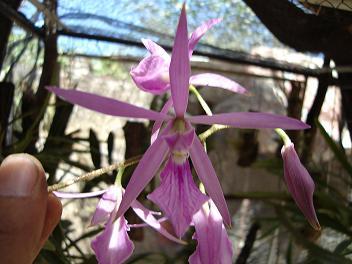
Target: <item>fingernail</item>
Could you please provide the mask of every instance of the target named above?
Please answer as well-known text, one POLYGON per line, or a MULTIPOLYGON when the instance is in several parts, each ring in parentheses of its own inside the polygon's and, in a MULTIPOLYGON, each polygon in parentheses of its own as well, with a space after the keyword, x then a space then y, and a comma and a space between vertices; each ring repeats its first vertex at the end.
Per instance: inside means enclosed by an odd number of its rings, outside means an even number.
POLYGON ((0 196, 7 197, 25 197, 30 196, 33 192, 38 181, 39 177, 39 169, 36 164, 30 156, 25 154, 16 154, 8 157, 4 160, 0 167, 0 196))

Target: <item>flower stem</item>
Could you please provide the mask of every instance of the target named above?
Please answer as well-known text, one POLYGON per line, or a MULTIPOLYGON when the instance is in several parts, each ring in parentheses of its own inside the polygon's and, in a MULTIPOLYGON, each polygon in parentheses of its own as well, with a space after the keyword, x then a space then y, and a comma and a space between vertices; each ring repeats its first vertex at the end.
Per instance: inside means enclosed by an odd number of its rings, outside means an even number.
POLYGON ((214 124, 216 125, 213 125, 208 129, 199 135, 200 140, 203 142, 214 133, 218 131, 222 130, 229 127, 230 126, 220 125, 214 124))
POLYGON ((115 185, 119 186, 120 188, 122 185, 122 178, 125 168, 126 167, 123 167, 119 169, 115 180, 115 185))
POLYGON ((212 112, 210 108, 206 102, 198 91, 195 87, 196 86, 191 85, 190 84, 189 89, 196 97, 206 114, 210 116, 212 115, 212 112))
POLYGON ((141 156, 136 156, 136 157, 129 159, 124 162, 119 163, 117 164, 113 164, 109 166, 95 170, 77 177, 67 181, 54 184, 50 186, 48 186, 48 192, 58 191, 56 190, 62 189, 78 182, 87 181, 89 181, 102 175, 108 172, 110 172, 114 170, 119 169, 119 172, 123 169, 130 166, 135 164, 138 163, 141 158, 141 156))
POLYGON ((283 140, 284 144, 284 145, 288 145, 291 144, 291 141, 289 137, 285 132, 285 131, 279 128, 276 128, 275 131, 280 137, 283 140))
MULTIPOLYGON (((190 84, 189 89, 193 94, 194 94, 205 112, 208 116, 212 116, 213 114, 210 108, 206 102, 198 91, 195 86, 191 85, 190 84)), ((214 133, 218 131, 229 127, 227 126, 214 124, 207 130, 198 136, 202 142, 205 142, 206 139, 214 133)))

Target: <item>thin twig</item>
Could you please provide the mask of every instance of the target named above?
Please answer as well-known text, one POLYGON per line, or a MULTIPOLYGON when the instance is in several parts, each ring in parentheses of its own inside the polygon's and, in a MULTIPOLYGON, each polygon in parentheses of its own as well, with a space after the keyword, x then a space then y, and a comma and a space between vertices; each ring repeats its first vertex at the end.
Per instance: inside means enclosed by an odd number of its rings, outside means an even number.
POLYGON ((78 182, 85 181, 89 181, 111 171, 119 169, 128 167, 137 163, 138 163, 141 158, 141 156, 137 156, 120 163, 116 164, 113 164, 109 166, 95 170, 77 177, 67 181, 55 184, 48 186, 48 192, 52 192, 69 186, 78 182))
MULTIPOLYGON (((191 85, 190 85, 189 89, 196 97, 201 106, 205 112, 208 116, 212 116, 213 114, 210 108, 204 99, 198 91, 195 86, 191 85)), ((200 140, 204 143, 209 136, 218 131, 229 127, 229 126, 214 124, 207 130, 199 135, 200 140)))
POLYGON ((36 0, 29 0, 37 9, 43 13, 44 13, 45 17, 50 20, 52 24, 56 24, 57 27, 58 25, 60 29, 66 28, 62 22, 60 20, 55 13, 51 11, 44 5, 38 1, 36 0))

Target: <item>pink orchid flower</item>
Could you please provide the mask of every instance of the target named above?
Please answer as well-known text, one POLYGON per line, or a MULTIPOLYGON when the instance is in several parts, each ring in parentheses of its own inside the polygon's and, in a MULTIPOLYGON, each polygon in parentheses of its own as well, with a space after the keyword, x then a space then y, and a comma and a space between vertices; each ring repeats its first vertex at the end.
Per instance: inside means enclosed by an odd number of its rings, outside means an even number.
POLYGON ((131 256, 134 249, 134 246, 127 233, 131 227, 149 226, 157 231, 170 240, 180 244, 186 244, 183 241, 178 239, 169 233, 161 226, 160 221, 153 216, 153 213, 136 200, 131 203, 131 207, 138 217, 144 221, 145 225, 141 224, 129 225, 124 217, 121 216, 116 219, 116 214, 123 196, 124 189, 120 186, 113 185, 106 190, 88 193, 71 193, 55 192, 56 196, 63 198, 87 198, 102 195, 91 221, 91 226, 105 223, 104 231, 92 241, 91 246, 95 254, 99 264, 119 264, 124 262, 131 256))
POLYGON ((193 223, 195 227, 195 233, 193 237, 198 243, 195 252, 190 256, 189 261, 190 264, 227 264, 232 263, 232 259, 233 253, 232 244, 228 236, 225 228, 223 222, 221 215, 215 205, 211 200, 210 202, 205 204, 193 217, 193 223))
POLYGON ((286 185, 293 198, 297 205, 304 215, 312 227, 317 230, 320 230, 321 228, 315 212, 313 201, 313 195, 315 187, 314 181, 313 181, 306 168, 302 164, 295 150, 293 142, 287 142, 282 148, 281 152, 284 164, 284 176, 286 185))
MULTIPOLYGON (((167 122, 167 129, 161 132, 161 136, 157 137, 145 153, 134 171, 128 184, 115 218, 121 217, 154 176, 164 161, 179 156, 180 160, 174 159, 170 165, 175 167, 168 170, 164 174, 173 175, 177 174, 180 179, 178 188, 181 193, 184 189, 186 180, 182 178, 180 173, 188 175, 187 163, 189 155, 199 178, 204 185, 208 194, 215 204, 227 225, 231 225, 231 219, 221 187, 215 171, 200 141, 191 128, 191 123, 198 124, 220 124, 234 127, 251 129, 266 128, 301 129, 310 128, 304 123, 295 119, 268 113, 243 112, 216 114, 209 116, 204 115, 187 117, 185 115, 188 101, 190 74, 189 44, 188 37, 186 11, 183 5, 176 33, 170 64, 169 71, 171 95, 175 116, 162 112, 152 111, 113 99, 75 90, 69 90, 53 87, 47 87, 50 91, 70 102, 101 113, 122 117, 143 118, 160 122, 167 122), (179 143, 170 144, 169 136, 179 137, 179 143), (193 134, 193 141, 188 140, 189 134, 193 134), (176 164, 182 167, 174 166, 176 164)), ((199 196, 194 200, 204 199, 199 196)), ((173 196, 170 200, 178 201, 173 196)), ((171 183, 163 183, 167 186, 171 183)), ((178 193, 174 190, 170 193, 178 193)), ((183 229, 180 227, 180 234, 183 229)), ((165 178, 165 182, 169 180, 165 178)))

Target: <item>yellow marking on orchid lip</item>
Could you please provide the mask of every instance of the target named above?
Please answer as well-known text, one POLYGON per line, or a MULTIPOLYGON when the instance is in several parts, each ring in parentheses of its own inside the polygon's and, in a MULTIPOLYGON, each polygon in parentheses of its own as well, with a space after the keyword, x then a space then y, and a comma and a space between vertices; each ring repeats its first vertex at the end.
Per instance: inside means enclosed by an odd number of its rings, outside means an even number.
POLYGON ((173 124, 173 128, 172 128, 175 132, 182 133, 186 131, 186 124, 184 120, 185 119, 178 118, 176 119, 175 120, 173 124))
POLYGON ((172 150, 172 154, 177 157, 187 157, 188 156, 188 152, 184 151, 178 151, 174 150, 173 152, 172 150))
POLYGON ((174 162, 178 164, 183 164, 186 160, 188 158, 189 154, 187 151, 181 151, 173 150, 172 153, 172 157, 174 162))

